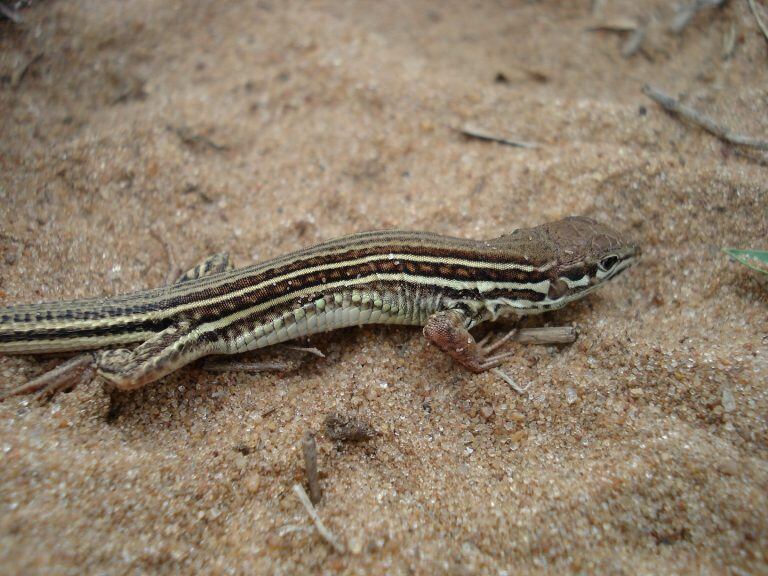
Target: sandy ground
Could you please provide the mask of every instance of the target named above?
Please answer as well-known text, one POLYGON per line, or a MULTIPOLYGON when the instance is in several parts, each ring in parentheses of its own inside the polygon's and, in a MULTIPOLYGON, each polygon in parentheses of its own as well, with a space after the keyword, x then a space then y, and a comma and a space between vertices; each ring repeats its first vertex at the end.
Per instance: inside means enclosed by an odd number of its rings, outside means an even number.
MULTIPOLYGON (((341 331, 311 340, 327 357, 305 359, 295 371, 265 374, 209 374, 194 366, 124 398, 117 417, 107 419, 109 400, 96 381, 41 407, 22 397, 0 404, 0 572, 5 574, 272 573, 472 573, 768 574, 768 280, 724 258, 719 247, 767 247, 768 195, 767 165, 666 114, 639 92, 648 81, 742 132, 768 136, 768 48, 744 0, 700 12, 680 35, 668 31, 673 12, 666 2, 570 2, 419 2, 83 0, 35 2, 20 25, 0 20, 0 304, 27 302, 123 292, 161 285, 169 269, 166 241, 180 264, 191 265, 213 251, 229 250, 237 263, 248 263, 345 233, 384 227, 426 229, 459 236, 488 237, 572 214, 589 214, 633 235, 645 249, 640 265, 588 300, 532 323, 580 326, 579 342, 562 348, 526 346, 504 368, 529 391, 519 396, 492 374, 470 375, 425 343, 418 329, 377 327, 341 331), (304 479, 300 440, 305 431, 317 431, 324 496, 318 512, 348 550, 336 553, 317 535, 290 486, 304 479), (323 420, 334 411, 358 416, 379 431, 370 443, 336 445, 323 434, 323 420), (641 52, 627 59, 620 54, 626 35, 585 28, 622 18, 649 23, 641 52), (465 139, 450 127, 465 123, 541 145, 523 149, 465 139)), ((0 386, 17 384, 59 362, 47 357, 1 357, 0 386)), ((258 359, 282 358, 288 352, 266 351, 258 359)))

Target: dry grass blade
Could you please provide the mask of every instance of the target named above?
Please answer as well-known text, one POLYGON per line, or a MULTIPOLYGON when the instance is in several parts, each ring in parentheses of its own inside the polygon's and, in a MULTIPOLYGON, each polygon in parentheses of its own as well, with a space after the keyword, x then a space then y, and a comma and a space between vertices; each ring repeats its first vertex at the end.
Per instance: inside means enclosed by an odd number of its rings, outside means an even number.
POLYGON ((298 346, 286 345, 285 347, 288 349, 305 353, 314 355, 320 358, 325 358, 326 356, 322 351, 315 347, 304 347, 298 346))
POLYGON ((323 523, 305 491, 303 487, 299 484, 293 484, 293 490, 299 499, 314 523, 318 532, 334 549, 338 553, 342 554, 346 551, 344 547, 333 534, 323 523))
POLYGON ((530 382, 526 387, 522 387, 515 382, 508 374, 502 370, 498 368, 494 368, 490 371, 495 374, 502 380, 506 383, 516 392, 521 395, 525 394, 525 393, 530 387, 530 382))
POLYGON ((517 140, 507 138, 490 133, 482 129, 467 125, 465 125, 459 128, 453 128, 462 134, 467 137, 485 141, 497 142, 498 143, 514 147, 533 149, 539 146, 537 143, 517 140))
POLYGON ((642 89, 643 93, 663 107, 666 111, 679 116, 691 123, 700 127, 722 140, 732 144, 764 150, 768 150, 768 141, 736 133, 718 124, 714 120, 690 107, 685 105, 668 95, 646 84, 642 89))
POLYGON ((646 30, 645 26, 638 26, 629 36, 622 46, 621 53, 623 57, 628 58, 639 52, 645 39, 646 34, 646 30))

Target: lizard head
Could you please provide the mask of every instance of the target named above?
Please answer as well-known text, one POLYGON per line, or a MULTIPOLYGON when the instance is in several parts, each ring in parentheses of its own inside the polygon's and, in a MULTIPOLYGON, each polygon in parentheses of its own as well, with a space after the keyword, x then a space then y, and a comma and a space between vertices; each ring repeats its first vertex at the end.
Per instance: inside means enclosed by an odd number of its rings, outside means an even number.
POLYGON ((582 297, 603 283, 618 275, 636 262, 641 252, 639 246, 615 230, 588 217, 576 216, 543 225, 542 230, 554 252, 554 265, 552 269, 547 299, 553 309, 582 297))
MULTIPOLYGON (((530 228, 517 230, 492 241, 491 245, 501 250, 509 250, 512 285, 507 288, 509 293, 484 300, 484 306, 493 317, 510 314, 533 314, 561 308, 570 302, 580 299, 605 282, 616 276, 634 264, 640 255, 640 248, 633 242, 612 228, 587 217, 576 216, 530 228)), ((498 284, 489 283, 488 288, 499 288, 498 284)))

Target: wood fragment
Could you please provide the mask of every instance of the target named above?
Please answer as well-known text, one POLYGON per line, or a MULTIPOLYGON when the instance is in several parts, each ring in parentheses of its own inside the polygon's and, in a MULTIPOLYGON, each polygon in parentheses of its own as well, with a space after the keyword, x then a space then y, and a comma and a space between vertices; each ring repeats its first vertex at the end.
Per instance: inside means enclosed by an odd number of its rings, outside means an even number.
POLYGON ((574 326, 560 326, 555 327, 521 328, 516 330, 514 334, 510 336, 509 341, 519 342, 523 344, 567 344, 575 342, 578 337, 578 328, 574 326))
POLYGON ((314 524, 318 532, 325 541, 332 546, 337 553, 342 554, 345 552, 345 548, 332 533, 323 523, 303 487, 299 484, 293 484, 293 490, 301 502, 314 524))
POLYGON ((762 20, 758 12, 758 10, 754 0, 748 0, 749 5, 752 13, 767 43, 768 41, 768 27, 762 20))
POLYGON ((302 439, 302 450, 304 458, 305 471, 307 478, 311 503, 315 505, 319 503, 322 498, 322 490, 320 485, 317 461, 317 445, 313 433, 307 432, 302 439))
POLYGON ((733 144, 764 150, 768 150, 768 140, 763 140, 731 131, 717 124, 714 120, 690 107, 685 105, 668 95, 648 85, 644 85, 641 92, 659 104, 667 111, 680 117, 712 134, 723 141, 733 144))
POLYGON ((453 128, 466 137, 486 141, 494 142, 510 146, 531 149, 539 147, 539 143, 518 140, 507 138, 490 133, 482 129, 467 125, 465 125, 458 128, 453 128))
POLYGON ((4 2, 0 2, 0 14, 7 19, 18 25, 23 23, 24 21, 20 14, 15 10, 8 6, 4 2))

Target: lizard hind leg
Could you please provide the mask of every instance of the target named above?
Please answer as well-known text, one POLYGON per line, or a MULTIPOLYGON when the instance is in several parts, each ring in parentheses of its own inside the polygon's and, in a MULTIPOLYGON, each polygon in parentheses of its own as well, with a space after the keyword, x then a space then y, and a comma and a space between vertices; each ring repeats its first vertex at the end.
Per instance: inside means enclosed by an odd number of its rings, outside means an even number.
POLYGON ((234 269, 234 266, 227 252, 212 254, 192 268, 188 270, 175 280, 175 284, 181 284, 199 278, 216 274, 234 269))
POLYGON ((185 322, 167 327, 133 350, 123 349, 105 350, 96 354, 96 372, 117 390, 133 390, 157 380, 208 353, 205 348, 199 347, 192 349, 194 341, 191 337, 193 330, 191 323, 185 322))
POLYGON ((93 353, 86 353, 74 357, 51 370, 25 383, 0 393, 0 402, 14 395, 22 395, 37 392, 38 399, 42 401, 49 399, 58 392, 70 390, 79 384, 93 379, 94 375, 95 358, 93 353))

